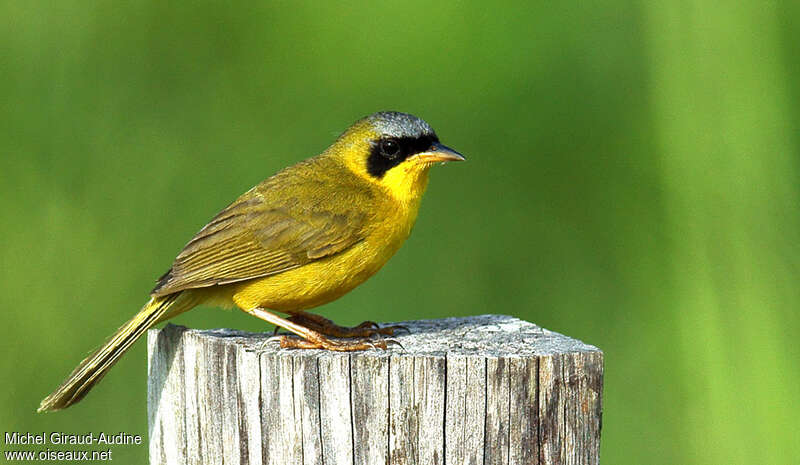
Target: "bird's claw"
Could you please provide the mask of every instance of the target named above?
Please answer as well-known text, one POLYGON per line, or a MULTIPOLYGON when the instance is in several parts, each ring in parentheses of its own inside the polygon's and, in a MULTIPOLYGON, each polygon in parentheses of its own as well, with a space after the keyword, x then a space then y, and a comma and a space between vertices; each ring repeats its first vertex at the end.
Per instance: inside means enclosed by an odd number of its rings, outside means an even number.
POLYGON ((380 327, 376 322, 372 321, 365 321, 363 322, 354 328, 361 329, 379 329, 380 327))
POLYGON ((284 335, 277 335, 277 327, 276 330, 273 334, 275 334, 274 335, 264 340, 260 346, 260 350, 264 350, 268 345, 274 343, 278 343, 278 347, 280 344, 284 335))
POLYGON ((406 326, 402 325, 393 325, 388 327, 395 331, 402 330, 409 334, 411 333, 410 329, 406 326))
POLYGON ((405 349, 403 345, 396 339, 392 338, 382 338, 382 341, 387 345, 391 344, 395 344, 400 347, 404 352, 406 350, 405 349))

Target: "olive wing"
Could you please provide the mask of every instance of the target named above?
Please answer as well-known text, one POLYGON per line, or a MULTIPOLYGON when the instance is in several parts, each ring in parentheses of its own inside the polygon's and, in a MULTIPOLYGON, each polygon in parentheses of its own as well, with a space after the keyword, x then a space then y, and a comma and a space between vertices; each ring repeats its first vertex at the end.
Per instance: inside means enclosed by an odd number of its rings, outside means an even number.
POLYGON ((343 251, 362 240, 366 215, 350 211, 333 212, 320 205, 316 208, 301 208, 296 205, 271 205, 263 200, 256 192, 251 191, 221 212, 196 234, 176 258, 170 270, 161 277, 151 294, 155 296, 167 295, 181 290, 230 283, 277 274, 343 251))

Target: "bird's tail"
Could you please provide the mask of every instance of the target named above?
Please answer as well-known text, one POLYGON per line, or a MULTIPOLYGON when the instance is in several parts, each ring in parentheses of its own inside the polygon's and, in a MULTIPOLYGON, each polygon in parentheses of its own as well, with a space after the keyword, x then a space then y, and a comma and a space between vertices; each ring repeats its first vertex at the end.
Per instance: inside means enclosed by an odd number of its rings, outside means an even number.
POLYGON ((165 296, 151 298, 134 317, 117 330, 103 345, 80 363, 57 389, 41 401, 38 412, 53 411, 64 409, 78 402, 97 384, 116 362, 146 330, 156 324, 191 308, 196 305, 185 291, 165 296))

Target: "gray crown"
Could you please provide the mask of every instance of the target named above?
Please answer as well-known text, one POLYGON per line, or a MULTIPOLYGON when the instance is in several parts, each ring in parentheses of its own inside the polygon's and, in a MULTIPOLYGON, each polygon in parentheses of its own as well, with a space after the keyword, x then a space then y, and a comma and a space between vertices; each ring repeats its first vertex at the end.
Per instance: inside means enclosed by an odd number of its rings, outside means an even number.
POLYGON ((401 138, 404 137, 418 138, 424 136, 435 136, 434 130, 423 120, 407 113, 387 111, 372 114, 368 118, 375 128, 384 135, 401 138))

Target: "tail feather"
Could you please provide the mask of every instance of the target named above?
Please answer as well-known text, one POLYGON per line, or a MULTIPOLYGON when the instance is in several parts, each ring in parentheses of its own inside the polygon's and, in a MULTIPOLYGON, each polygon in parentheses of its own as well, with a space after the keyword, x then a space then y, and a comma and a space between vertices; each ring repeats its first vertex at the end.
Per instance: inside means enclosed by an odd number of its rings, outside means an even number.
POLYGON ((191 308, 190 302, 185 298, 181 298, 183 293, 179 292, 162 297, 151 298, 135 316, 121 327, 97 350, 81 362, 57 389, 41 401, 38 412, 53 411, 60 410, 80 401, 103 377, 116 362, 144 332, 159 322, 191 308))

